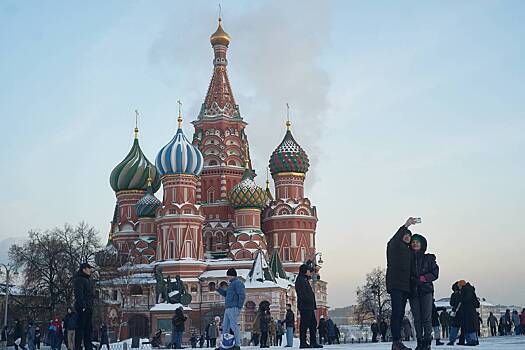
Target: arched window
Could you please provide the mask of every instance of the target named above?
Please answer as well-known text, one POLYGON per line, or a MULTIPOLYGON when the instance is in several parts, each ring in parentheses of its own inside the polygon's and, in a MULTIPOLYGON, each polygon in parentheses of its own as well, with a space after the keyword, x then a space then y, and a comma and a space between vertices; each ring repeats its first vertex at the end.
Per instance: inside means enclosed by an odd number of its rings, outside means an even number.
POLYGON ((211 282, 208 284, 208 288, 210 292, 212 292, 216 290, 216 286, 215 282, 211 282))
POLYGON ((221 283, 220 281, 219 287, 222 288, 227 288, 228 286, 227 282, 226 281, 222 281, 221 283))
POLYGON ((234 160, 230 160, 228 163, 228 165, 233 166, 237 166, 236 161, 234 160))
POLYGON ((210 187, 207 192, 207 202, 209 203, 213 203, 214 201, 214 188, 212 187, 210 187))
POLYGON ((215 166, 217 165, 217 161, 215 160, 210 160, 208 163, 209 166, 215 166))

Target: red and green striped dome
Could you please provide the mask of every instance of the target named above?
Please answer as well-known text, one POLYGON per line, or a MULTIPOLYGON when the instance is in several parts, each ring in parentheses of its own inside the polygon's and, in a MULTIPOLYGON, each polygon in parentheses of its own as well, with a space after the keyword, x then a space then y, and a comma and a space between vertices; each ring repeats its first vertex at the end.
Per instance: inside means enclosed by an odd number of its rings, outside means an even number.
POLYGON ((295 140, 292 135, 290 130, 287 130, 284 138, 280 144, 271 155, 269 163, 270 171, 272 175, 275 174, 289 172, 306 173, 309 168, 309 160, 306 153, 295 140))

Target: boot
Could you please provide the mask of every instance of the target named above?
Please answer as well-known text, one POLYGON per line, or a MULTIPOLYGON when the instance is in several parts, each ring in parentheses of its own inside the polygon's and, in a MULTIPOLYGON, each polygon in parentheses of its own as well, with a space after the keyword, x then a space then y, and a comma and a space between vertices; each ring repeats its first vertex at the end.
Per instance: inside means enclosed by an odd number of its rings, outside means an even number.
POLYGON ((423 339, 417 339, 417 345, 415 349, 416 350, 426 350, 426 348, 425 348, 423 339))
POLYGON ((400 341, 394 341, 392 344, 391 350, 412 350, 412 349, 407 347, 400 341))
POLYGON ((440 346, 445 344, 443 342, 442 343, 440 339, 436 339, 436 346, 440 346))

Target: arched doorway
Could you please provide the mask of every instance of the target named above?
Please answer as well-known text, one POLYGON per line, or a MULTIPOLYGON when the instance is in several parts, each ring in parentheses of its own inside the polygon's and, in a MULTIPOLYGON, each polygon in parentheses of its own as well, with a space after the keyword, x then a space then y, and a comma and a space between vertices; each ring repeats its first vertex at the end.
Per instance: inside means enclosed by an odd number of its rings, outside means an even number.
POLYGON ((129 337, 142 337, 149 338, 149 325, 148 318, 143 315, 134 315, 129 318, 128 323, 129 337))

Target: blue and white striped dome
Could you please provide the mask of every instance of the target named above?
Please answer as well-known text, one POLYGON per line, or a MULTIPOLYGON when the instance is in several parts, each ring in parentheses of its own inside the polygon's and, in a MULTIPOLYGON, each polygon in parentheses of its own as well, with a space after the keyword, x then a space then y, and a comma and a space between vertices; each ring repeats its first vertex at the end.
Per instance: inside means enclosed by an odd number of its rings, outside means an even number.
POLYGON ((181 128, 179 127, 176 134, 170 142, 160 150, 156 158, 156 167, 161 175, 170 174, 187 174, 199 176, 203 168, 203 156, 199 149, 190 142, 185 136, 181 128))

